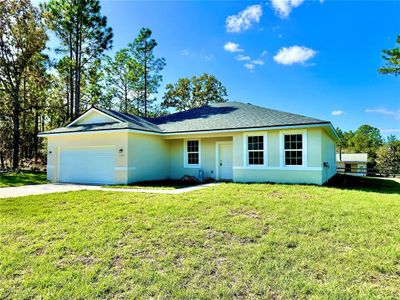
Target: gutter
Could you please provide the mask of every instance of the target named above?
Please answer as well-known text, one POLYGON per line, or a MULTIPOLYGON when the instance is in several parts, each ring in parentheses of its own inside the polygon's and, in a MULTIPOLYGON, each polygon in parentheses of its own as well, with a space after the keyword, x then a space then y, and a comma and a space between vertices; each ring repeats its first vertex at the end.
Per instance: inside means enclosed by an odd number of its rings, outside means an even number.
POLYGON ((184 135, 193 134, 210 133, 231 132, 252 131, 267 130, 293 128, 316 127, 329 127, 332 131, 337 139, 338 139, 337 133, 330 122, 322 122, 320 123, 315 123, 293 124, 284 125, 266 126, 250 127, 230 128, 218 129, 198 130, 186 131, 164 132, 157 132, 149 130, 141 129, 137 129, 123 128, 96 130, 82 131, 78 131, 50 132, 43 132, 38 134, 39 137, 60 136, 60 135, 77 134, 101 133, 112 132, 112 133, 119 132, 128 132, 150 134, 164 136, 184 135))

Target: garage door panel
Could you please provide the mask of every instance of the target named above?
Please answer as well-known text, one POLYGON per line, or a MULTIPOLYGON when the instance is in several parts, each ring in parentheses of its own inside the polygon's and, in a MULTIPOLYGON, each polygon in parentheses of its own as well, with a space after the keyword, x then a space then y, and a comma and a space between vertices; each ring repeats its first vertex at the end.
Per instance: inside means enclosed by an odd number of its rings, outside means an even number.
POLYGON ((84 148, 65 148, 60 150, 59 175, 59 181, 62 182, 85 183, 115 183, 115 167, 116 155, 114 147, 86 147, 84 148))

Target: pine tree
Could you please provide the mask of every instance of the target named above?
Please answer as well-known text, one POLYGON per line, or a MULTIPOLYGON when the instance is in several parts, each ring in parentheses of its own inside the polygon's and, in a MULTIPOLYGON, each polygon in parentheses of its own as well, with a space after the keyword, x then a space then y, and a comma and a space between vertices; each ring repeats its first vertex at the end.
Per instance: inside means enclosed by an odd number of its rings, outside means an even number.
POLYGON ((75 118, 79 115, 81 107, 81 88, 83 75, 84 70, 90 70, 90 65, 94 63, 103 55, 105 51, 111 48, 113 35, 111 28, 107 26, 107 18, 101 15, 101 8, 99 0, 50 0, 50 2, 44 5, 46 12, 46 18, 50 29, 54 32, 61 42, 61 47, 56 51, 64 54, 68 62, 69 80, 69 90, 70 104, 69 111, 71 118, 75 118))
MULTIPOLYGON (((379 73, 383 74, 387 74, 400 75, 400 48, 398 47, 388 50, 383 50, 383 58, 386 62, 385 66, 378 69, 379 73)), ((396 42, 399 47, 400 45, 400 34, 397 38, 396 42)))
POLYGON ((147 117, 149 110, 156 100, 154 96, 156 94, 162 80, 160 73, 166 65, 165 59, 155 57, 154 50, 157 45, 155 39, 151 38, 152 33, 150 29, 146 28, 142 28, 139 33, 138 37, 133 41, 135 42, 129 44, 129 47, 134 59, 137 61, 140 67, 138 75, 139 75, 139 79, 136 84, 137 98, 139 102, 139 107, 143 106, 143 112, 140 108, 139 113, 147 117))

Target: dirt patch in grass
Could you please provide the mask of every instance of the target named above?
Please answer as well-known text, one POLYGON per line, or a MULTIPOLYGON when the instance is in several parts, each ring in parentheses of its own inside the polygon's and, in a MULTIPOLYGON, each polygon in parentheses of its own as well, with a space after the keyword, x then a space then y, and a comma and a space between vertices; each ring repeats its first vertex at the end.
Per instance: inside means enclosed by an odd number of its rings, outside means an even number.
POLYGON ((299 193, 298 196, 298 198, 304 200, 313 199, 316 197, 312 195, 307 193, 299 193))
POLYGON ((284 197, 284 193, 277 191, 274 191, 267 193, 267 197, 272 198, 282 199, 284 197))
POLYGON ((76 263, 80 263, 86 265, 91 265, 95 263, 95 258, 92 256, 83 255, 79 255, 73 258, 73 259, 76 263))
POLYGON ((219 243, 223 241, 227 244, 229 245, 238 244, 243 245, 257 242, 257 239, 250 237, 243 237, 239 236, 227 231, 221 231, 212 229, 208 229, 205 233, 207 239, 219 243))
POLYGON ((243 208, 238 208, 230 210, 230 215, 233 216, 244 216, 249 218, 254 219, 260 220, 261 218, 260 214, 258 212, 254 210, 250 210, 243 208))

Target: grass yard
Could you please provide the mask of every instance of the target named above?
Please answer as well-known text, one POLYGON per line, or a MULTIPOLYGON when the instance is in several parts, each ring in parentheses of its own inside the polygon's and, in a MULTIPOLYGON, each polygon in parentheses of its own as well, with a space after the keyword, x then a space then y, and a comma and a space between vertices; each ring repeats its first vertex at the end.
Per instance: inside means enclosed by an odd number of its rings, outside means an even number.
POLYGON ((125 185, 107 185, 103 187, 111 188, 115 188, 136 189, 147 189, 168 190, 173 190, 188 187, 194 186, 202 183, 199 183, 187 182, 179 180, 161 180, 157 181, 150 181, 136 182, 131 184, 125 185))
POLYGON ((371 181, 366 185, 352 183, 352 191, 337 187, 260 184, 238 184, 230 183, 186 194, 172 195, 86 191, 8 199, 0 199, 0 298, 91 299, 173 298, 198 299, 233 298, 287 299, 292 298, 323 298, 327 299, 376 298, 399 299, 400 292, 400 184, 393 182, 390 191, 381 187, 382 182, 371 181))
POLYGON ((4 174, 0 173, 0 188, 5 187, 11 187, 27 185, 36 184, 43 184, 48 182, 46 173, 6 173, 4 174))

